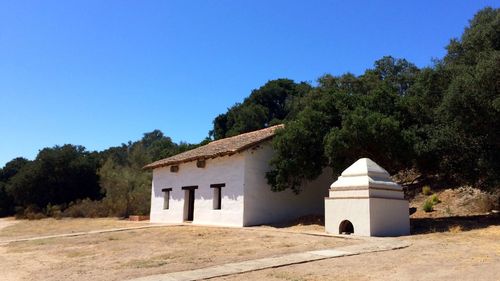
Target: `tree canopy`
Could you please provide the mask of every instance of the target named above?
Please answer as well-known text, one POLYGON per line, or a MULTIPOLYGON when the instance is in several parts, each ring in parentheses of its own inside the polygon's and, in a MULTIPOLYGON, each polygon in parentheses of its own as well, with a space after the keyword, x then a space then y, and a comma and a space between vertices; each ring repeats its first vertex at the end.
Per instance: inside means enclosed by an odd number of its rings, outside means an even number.
POLYGON ((98 160, 95 154, 88 153, 83 146, 64 145, 51 148, 46 148, 40 151, 36 159, 25 163, 17 173, 8 180, 6 187, 7 192, 12 196, 16 205, 25 206, 34 206, 41 209, 46 207, 49 204, 63 204, 81 198, 87 198, 98 199, 100 196, 100 187, 98 183, 99 178, 95 172, 98 165, 98 160))
POLYGON ((423 173, 436 174, 454 183, 476 184, 482 187, 497 187, 500 183, 500 139, 498 127, 500 115, 500 9, 486 8, 475 15, 459 40, 453 38, 447 48, 448 52, 443 59, 435 62, 434 66, 421 69, 403 59, 384 57, 374 63, 374 67, 358 77, 349 74, 336 77, 328 74, 319 79, 317 87, 305 95, 300 102, 305 106, 294 120, 285 120, 286 127, 274 140, 274 147, 277 152, 271 163, 272 169, 266 176, 275 191, 290 188, 298 192, 302 181, 316 178, 325 167, 331 167, 338 173, 358 158, 370 157, 392 172, 414 167, 423 173))
POLYGON ((214 128, 208 133, 215 139, 219 139, 236 135, 260 129, 283 122, 285 120, 290 118, 293 113, 296 106, 296 100, 306 94, 312 87, 304 82, 298 84, 291 80, 287 79, 278 79, 276 80, 268 81, 265 85, 251 92, 250 96, 241 103, 236 103, 225 113, 218 115, 213 122, 214 128))
MULTIPOLYGON (((33 161, 22 158, 16 158, 7 163, 0 171, 0 216, 10 215, 15 213, 22 214, 28 212, 40 212, 50 215, 54 212, 53 207, 59 212, 67 208, 71 210, 76 208, 75 204, 84 200, 89 204, 88 208, 99 209, 94 215, 109 216, 127 216, 132 213, 143 214, 149 212, 151 173, 142 169, 143 166, 153 161, 179 153, 195 146, 184 143, 175 144, 158 129, 144 134, 141 140, 109 148, 101 152, 89 152, 83 146, 65 145, 42 149, 33 161)), ((72 211, 84 215, 82 210, 72 211)))

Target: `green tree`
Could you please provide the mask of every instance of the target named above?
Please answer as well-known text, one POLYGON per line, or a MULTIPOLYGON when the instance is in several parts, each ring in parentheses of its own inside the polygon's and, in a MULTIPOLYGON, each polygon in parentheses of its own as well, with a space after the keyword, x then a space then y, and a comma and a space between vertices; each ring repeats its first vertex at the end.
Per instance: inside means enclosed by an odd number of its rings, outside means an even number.
MULTIPOLYGON (((324 149, 324 138, 331 128, 339 127, 341 123, 342 110, 348 110, 356 101, 356 97, 350 95, 350 88, 349 83, 343 83, 341 79, 328 75, 319 79, 319 86, 307 94, 300 102, 304 107, 294 119, 285 124, 285 129, 278 132, 273 141, 273 146, 276 152, 270 163, 272 169, 266 175, 268 182, 272 187, 272 191, 281 191, 289 188, 298 194, 301 190, 301 186, 304 181, 312 180, 319 176, 328 162, 324 149)), ((353 77, 343 77, 349 79, 353 77)))
POLYGON ((165 158, 172 155, 177 153, 178 148, 176 144, 172 142, 171 138, 166 136, 159 130, 155 130, 147 133, 146 132, 140 142, 141 145, 144 146, 145 152, 149 157, 148 161, 154 161, 165 158))
POLYGON ((5 164, 5 165, 0 171, 0 217, 14 214, 14 199, 7 191, 7 185, 10 179, 14 176, 29 162, 27 159, 19 157, 12 160, 5 164))
POLYGON ((4 167, 0 170, 0 181, 6 182, 11 178, 17 174, 29 161, 27 159, 20 157, 18 157, 6 163, 4 167))
POLYGON ((109 215, 126 217, 132 214, 147 214, 150 206, 150 195, 151 177, 150 173, 142 171, 134 167, 117 165, 110 157, 99 170, 99 174, 101 179, 100 183, 103 188, 105 196, 103 203, 108 207, 109 215))
POLYGON ((269 81, 263 86, 258 89, 252 91, 249 97, 245 99, 243 103, 238 103, 233 106, 225 113, 219 115, 213 120, 214 127, 208 134, 215 139, 220 139, 263 128, 280 123, 287 119, 297 105, 297 100, 310 90, 311 86, 303 82, 298 84, 291 80, 287 79, 279 79, 269 81))
POLYGON ((102 203, 109 209, 109 215, 126 217, 132 214, 148 214, 150 205, 151 172, 148 170, 142 170, 144 166, 156 160, 167 157, 192 148, 193 146, 186 143, 175 144, 159 130, 155 130, 144 134, 141 140, 134 142, 129 142, 123 149, 119 147, 112 150, 107 150, 103 156, 108 157, 104 162, 98 173, 100 177, 100 184, 105 195, 102 203))
POLYGON ((314 179, 327 164, 338 172, 360 157, 371 157, 392 172, 405 168, 415 167, 425 174, 439 175, 456 183, 478 184, 483 187, 500 185, 500 132, 497 128, 500 123, 500 9, 487 8, 478 12, 464 32, 460 39, 453 39, 447 47, 448 52, 444 59, 435 61, 435 65, 421 70, 408 61, 387 56, 375 61, 373 69, 369 69, 359 77, 349 74, 339 76, 325 75, 319 79, 319 85, 298 100, 298 113, 286 124, 285 129, 274 138, 275 155, 271 162, 271 171, 266 175, 274 190, 297 189, 303 181, 314 179))
POLYGON ((274 139, 273 144, 276 153, 270 163, 273 168, 266 175, 269 183, 272 187, 272 191, 281 191, 290 188, 298 194, 301 190, 301 184, 306 180, 311 180, 319 176, 326 161, 322 141, 325 129, 322 125, 327 117, 323 114, 310 108, 307 108, 299 114, 299 119, 286 123, 286 129, 278 131, 274 139))
MULTIPOLYGON (((447 47, 448 52, 440 66, 449 77, 447 86, 442 92, 442 100, 435 109, 435 118, 433 123, 429 125, 420 145, 419 153, 428 159, 437 164, 431 167, 440 174, 459 183, 475 183, 485 186, 497 186, 500 182, 500 133, 497 128, 500 121, 500 58, 500 9, 486 8, 476 14, 464 32, 460 39, 453 39, 447 47)), ((422 170, 426 169, 425 165, 419 165, 422 170)))
POLYGON ((2 217, 10 215, 14 213, 14 202, 12 197, 7 193, 6 188, 6 183, 4 182, 0 182, 0 217, 2 217))
POLYGON ((411 146, 399 119, 400 114, 399 101, 406 95, 419 73, 419 69, 405 60, 385 57, 375 62, 375 69, 368 69, 360 78, 348 73, 338 77, 326 75, 318 79, 319 85, 304 96, 300 101, 303 110, 298 113, 295 119, 287 123, 284 130, 275 137, 273 143, 276 153, 271 162, 272 169, 266 176, 274 191, 290 188, 298 193, 302 183, 316 178, 328 166, 339 172, 357 159, 363 157, 371 157, 392 171, 407 166, 411 158, 411 146))
POLYGON ((348 114, 342 122, 341 127, 331 129, 326 136, 324 141, 325 151, 328 157, 330 165, 336 172, 340 172, 358 159, 364 157, 375 159, 380 164, 391 172, 396 172, 400 169, 407 167, 410 160, 411 148, 401 131, 400 123, 392 116, 388 116, 378 112, 374 112, 361 107, 348 114))
POLYGON ((32 205, 36 206, 40 209, 45 208, 48 204, 57 205, 71 202, 77 199, 87 198, 96 199, 101 197, 96 171, 98 166, 98 160, 94 157, 81 146, 66 145, 50 148, 46 148, 40 151, 35 160, 27 163, 11 178, 6 187, 7 192, 12 196, 16 205, 24 207, 32 205))

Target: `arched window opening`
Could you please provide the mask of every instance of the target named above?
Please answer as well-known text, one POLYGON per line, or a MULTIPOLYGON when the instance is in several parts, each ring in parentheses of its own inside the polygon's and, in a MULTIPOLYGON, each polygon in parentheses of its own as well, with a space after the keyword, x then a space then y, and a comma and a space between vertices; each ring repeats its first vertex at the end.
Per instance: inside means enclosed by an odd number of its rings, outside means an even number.
POLYGON ((354 228, 352 223, 348 220, 345 220, 341 222, 339 228, 339 233, 342 234, 353 234, 354 232, 354 228))

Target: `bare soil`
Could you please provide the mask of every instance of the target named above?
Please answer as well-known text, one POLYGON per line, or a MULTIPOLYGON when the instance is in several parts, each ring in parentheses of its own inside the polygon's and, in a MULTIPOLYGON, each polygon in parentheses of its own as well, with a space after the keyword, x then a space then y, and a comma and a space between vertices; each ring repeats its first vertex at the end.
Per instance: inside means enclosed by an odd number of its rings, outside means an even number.
MULTIPOLYGON (((226 228, 191 226, 173 226, 71 237, 46 239, 0 245, 1 280, 120 280, 150 275, 194 269, 227 263, 313 250, 338 247, 364 241, 311 235, 324 233, 323 218, 311 215, 286 224, 248 228, 226 228)), ((417 210, 411 216, 411 236, 397 238, 413 243, 410 247, 398 250, 331 259, 218 278, 214 280, 380 280, 500 280, 500 215, 489 212, 491 199, 472 189, 434 191, 440 201, 433 212, 427 213, 420 208, 428 197, 417 193, 410 204, 417 210)), ((66 219, 60 220, 46 219, 35 221, 0 219, 0 241, 21 238, 133 226, 146 225, 148 222, 132 222, 115 219, 66 219)))
MULTIPOLYGON (((444 281, 469 280, 500 281, 500 215, 490 212, 497 198, 475 189, 469 188, 445 189, 433 192, 441 202, 434 206, 434 211, 425 213, 422 209, 423 202, 431 195, 416 194, 410 204, 416 211, 411 216, 411 236, 397 238, 412 242, 411 247, 393 251, 373 253, 325 260, 277 268, 230 276, 217 279, 226 281, 253 280, 289 281, 350 280, 437 280, 444 281)), ((316 231, 324 225, 322 218, 318 217, 311 217, 304 221, 296 222, 297 226, 292 226, 291 229, 311 229, 316 231)))
POLYGON ((413 207, 415 211, 411 216, 411 218, 434 218, 460 216, 467 216, 484 215, 490 213, 491 210, 497 208, 496 203, 497 205, 499 199, 497 195, 490 194, 475 188, 465 186, 457 189, 445 189, 433 191, 431 195, 424 195, 420 192, 416 194, 410 203, 410 207, 413 207), (440 203, 435 204, 432 212, 425 212, 422 207, 425 201, 433 196, 436 196, 440 203))
POLYGON ((470 230, 463 230, 460 225, 453 221, 445 232, 438 232, 414 235, 404 238, 413 244, 409 247, 404 249, 331 259, 259 271, 220 278, 216 280, 269 280, 276 281, 291 280, 300 281, 333 280, 337 281, 348 280, 434 280, 446 281, 467 280, 495 281, 500 280, 500 227, 497 217, 496 225, 490 225, 485 228, 478 228, 470 230))
MULTIPOLYGON (((0 262, 2 270, 0 280, 60 280, 121 280, 149 275, 180 271, 239 261, 280 255, 290 253, 343 246, 360 242, 354 240, 308 235, 295 232, 289 232, 268 228, 223 228, 192 226, 166 226, 161 227, 73 237, 55 238, 0 245, 0 262)), ((39 221, 23 221, 0 230, 0 237, 19 237, 32 236, 34 232, 33 226, 37 227, 36 233, 42 235, 62 233, 60 230, 70 231, 95 230, 105 226, 122 225, 122 221, 107 219, 68 220, 57 221, 44 219, 39 221)))
POLYGON ((0 218, 0 230, 6 227, 16 224, 18 221, 11 217, 7 218, 0 218))
POLYGON ((11 218, 0 220, 0 241, 5 240, 51 235, 68 233, 85 232, 100 229, 107 229, 131 227, 145 225, 149 225, 149 222, 132 222, 132 221, 115 218, 101 218, 97 219, 83 218, 66 218, 58 220, 51 218, 36 220, 15 220, 11 218), (2 224, 9 226, 8 229, 1 231, 2 224))

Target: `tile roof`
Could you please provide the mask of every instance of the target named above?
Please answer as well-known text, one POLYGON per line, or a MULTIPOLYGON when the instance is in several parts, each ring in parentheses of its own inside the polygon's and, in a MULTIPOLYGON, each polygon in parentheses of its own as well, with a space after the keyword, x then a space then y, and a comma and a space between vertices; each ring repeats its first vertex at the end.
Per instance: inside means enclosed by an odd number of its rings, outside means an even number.
POLYGON ((238 135, 231 137, 218 140, 211 142, 206 145, 163 159, 154 162, 145 166, 144 169, 151 169, 188 162, 200 159, 214 158, 234 154, 245 150, 255 145, 271 138, 275 135, 276 130, 285 126, 281 124, 263 129, 238 135))

